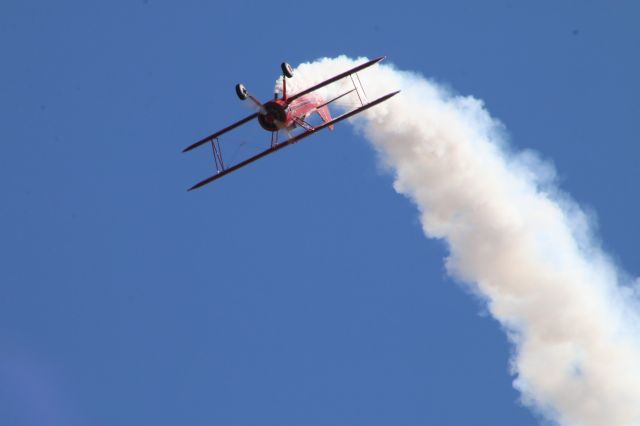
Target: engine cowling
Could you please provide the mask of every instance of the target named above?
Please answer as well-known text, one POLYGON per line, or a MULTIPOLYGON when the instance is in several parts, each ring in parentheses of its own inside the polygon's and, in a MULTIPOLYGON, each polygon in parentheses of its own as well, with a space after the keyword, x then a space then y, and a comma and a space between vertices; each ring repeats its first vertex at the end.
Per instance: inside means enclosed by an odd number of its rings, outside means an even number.
POLYGON ((274 100, 264 104, 264 113, 259 114, 258 119, 262 128, 268 131, 276 131, 286 126, 287 116, 284 101, 280 100, 274 100))

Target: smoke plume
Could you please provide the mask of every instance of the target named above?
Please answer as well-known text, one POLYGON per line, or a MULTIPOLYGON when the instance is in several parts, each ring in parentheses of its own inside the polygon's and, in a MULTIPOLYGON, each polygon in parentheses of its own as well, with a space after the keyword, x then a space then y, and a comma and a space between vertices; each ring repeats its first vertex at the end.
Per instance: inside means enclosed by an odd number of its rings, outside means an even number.
MULTIPOLYGON (((513 385, 521 394, 522 402, 549 420, 565 425, 640 425, 640 338, 638 306, 631 281, 603 252, 594 236, 590 217, 554 184, 554 169, 531 152, 516 152, 506 144, 503 126, 488 113, 481 100, 456 94, 416 73, 400 71, 389 65, 377 65, 359 74, 370 101, 393 90, 403 90, 399 95, 357 116, 350 121, 373 145, 382 163, 394 175, 394 189, 409 198, 418 208, 423 229, 426 236, 444 240, 450 252, 445 262, 448 273, 468 286, 486 302, 487 309, 502 325, 513 345, 511 368, 514 378, 513 385)), ((299 65, 289 83, 292 93, 363 62, 342 56, 299 65)), ((328 99, 351 87, 351 81, 347 79, 320 92, 328 99)), ((356 95, 340 99, 342 108, 351 108, 359 103, 356 95)))

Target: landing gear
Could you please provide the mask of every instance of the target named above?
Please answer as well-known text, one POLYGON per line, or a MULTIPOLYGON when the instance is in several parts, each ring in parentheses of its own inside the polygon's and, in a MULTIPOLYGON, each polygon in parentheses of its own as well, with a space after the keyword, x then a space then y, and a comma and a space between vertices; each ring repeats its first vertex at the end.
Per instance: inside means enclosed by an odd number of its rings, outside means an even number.
POLYGON ((284 62, 281 64, 282 74, 288 78, 292 78, 293 76, 293 69, 290 64, 284 62))
POLYGON ((246 100, 248 96, 248 92, 244 85, 239 83, 240 84, 237 84, 235 88, 236 92, 237 95, 240 100, 246 100))

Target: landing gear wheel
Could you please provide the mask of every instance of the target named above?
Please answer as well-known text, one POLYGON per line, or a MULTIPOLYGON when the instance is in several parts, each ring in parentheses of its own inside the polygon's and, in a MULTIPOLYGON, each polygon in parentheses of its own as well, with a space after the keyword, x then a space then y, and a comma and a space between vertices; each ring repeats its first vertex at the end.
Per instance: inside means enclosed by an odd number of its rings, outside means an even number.
POLYGON ((244 85, 239 83, 235 86, 236 93, 240 100, 244 100, 247 99, 248 95, 248 92, 244 85))
POLYGON ((281 64, 281 68, 284 76, 285 76, 288 78, 292 78, 293 76, 293 69, 289 63, 284 62, 281 64))

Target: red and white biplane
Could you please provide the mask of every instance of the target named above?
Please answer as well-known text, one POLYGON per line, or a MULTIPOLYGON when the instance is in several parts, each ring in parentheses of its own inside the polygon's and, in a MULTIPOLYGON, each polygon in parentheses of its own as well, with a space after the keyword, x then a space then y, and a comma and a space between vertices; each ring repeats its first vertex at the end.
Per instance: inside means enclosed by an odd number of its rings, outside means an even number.
POLYGON ((363 87, 358 76, 358 72, 379 62, 386 57, 382 56, 371 60, 290 96, 287 95, 286 84, 287 78, 293 78, 293 71, 290 65, 282 62, 283 82, 283 90, 282 97, 271 100, 263 104, 250 94, 242 84, 236 84, 236 93, 241 100, 248 99, 258 107, 257 112, 221 130, 198 141, 183 150, 184 153, 207 143, 211 144, 217 173, 192 186, 189 190, 201 187, 259 159, 297 142, 327 127, 333 129, 334 124, 350 117, 387 100, 400 91, 392 92, 373 101, 367 102, 363 87), (269 147, 257 154, 231 165, 225 164, 223 157, 219 138, 224 134, 257 118, 262 128, 271 133, 271 143, 269 147), (354 88, 347 91, 330 100, 326 101, 314 91, 336 82, 344 78, 350 78, 354 88), (332 119, 328 106, 341 98, 355 92, 361 105, 332 119), (317 113, 322 120, 321 124, 314 126, 307 120, 313 113, 317 113), (278 142, 278 135, 281 130, 285 131, 288 137, 285 141, 278 142), (291 131, 297 128, 303 129, 301 133, 292 136, 291 131))

